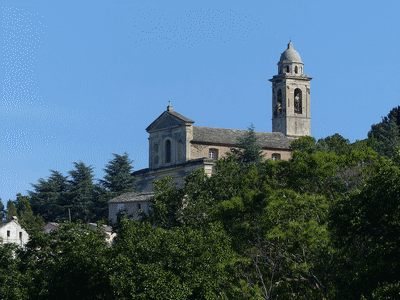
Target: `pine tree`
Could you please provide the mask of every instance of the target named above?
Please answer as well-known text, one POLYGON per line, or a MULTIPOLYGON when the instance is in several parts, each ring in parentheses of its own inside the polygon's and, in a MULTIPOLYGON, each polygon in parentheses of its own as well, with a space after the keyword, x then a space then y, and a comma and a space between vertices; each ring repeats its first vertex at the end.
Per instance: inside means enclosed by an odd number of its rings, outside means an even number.
POLYGON ((244 164, 253 163, 259 163, 262 161, 263 157, 261 145, 258 142, 256 134, 254 130, 253 123, 248 128, 247 132, 243 136, 238 138, 236 143, 235 148, 231 148, 231 152, 235 154, 240 162, 244 164))
POLYGON ((42 216, 46 222, 64 220, 68 218, 68 210, 65 206, 64 208, 66 195, 69 189, 68 177, 63 175, 61 172, 50 170, 51 174, 47 180, 40 178, 37 184, 31 184, 35 191, 28 191, 30 197, 30 201, 33 212, 42 216))
POLYGON ((92 215, 90 209, 93 203, 94 193, 95 186, 93 182, 94 175, 93 174, 93 166, 87 166, 81 161, 78 163, 74 162, 75 169, 68 172, 71 177, 69 181, 70 189, 68 193, 66 206, 70 209, 71 213, 71 220, 75 221, 79 219, 83 220, 86 222, 91 221, 92 215))
POLYGON ((100 180, 101 185, 108 191, 113 193, 120 194, 126 192, 130 192, 134 190, 135 186, 135 179, 132 175, 133 168, 132 164, 133 160, 129 159, 128 153, 125 152, 123 155, 113 154, 114 158, 107 164, 104 170, 106 174, 104 177, 104 180, 100 180))

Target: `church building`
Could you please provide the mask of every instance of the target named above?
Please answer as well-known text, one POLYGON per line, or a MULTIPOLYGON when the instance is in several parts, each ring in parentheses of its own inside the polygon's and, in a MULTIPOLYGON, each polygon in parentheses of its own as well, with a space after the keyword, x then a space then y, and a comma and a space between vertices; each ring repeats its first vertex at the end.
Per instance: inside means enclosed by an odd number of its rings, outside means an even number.
MULTIPOLYGON (((238 138, 242 137, 246 134, 246 130, 242 130, 208 127, 194 126, 194 121, 174 111, 170 101, 166 110, 145 129, 149 135, 149 167, 132 173, 137 179, 137 192, 123 194, 109 201, 109 217, 111 221, 115 222, 118 211, 125 210, 136 218, 138 210, 149 211, 149 198, 153 196, 153 181, 170 175, 178 185, 183 185, 183 177, 201 167, 207 175, 212 175, 215 160, 225 156, 236 143, 238 138)), ((311 135, 310 100, 310 77, 303 73, 303 64, 297 51, 293 49, 293 45, 290 41, 287 48, 281 55, 278 65, 278 74, 271 79, 272 85, 272 132, 255 132, 265 158, 275 160, 282 159, 287 160, 291 158, 290 142, 298 137, 311 135)))

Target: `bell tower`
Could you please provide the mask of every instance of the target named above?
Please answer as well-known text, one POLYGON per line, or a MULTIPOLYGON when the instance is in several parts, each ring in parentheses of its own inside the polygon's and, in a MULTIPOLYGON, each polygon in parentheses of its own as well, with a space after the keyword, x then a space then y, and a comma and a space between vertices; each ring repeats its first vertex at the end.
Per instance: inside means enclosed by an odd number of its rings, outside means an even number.
POLYGON ((269 79, 272 83, 272 132, 281 132, 289 137, 296 138, 311 135, 310 99, 310 82, 312 78, 303 73, 303 64, 300 56, 298 52, 294 50, 292 42, 290 41, 286 50, 281 55, 278 65, 278 74, 269 79))

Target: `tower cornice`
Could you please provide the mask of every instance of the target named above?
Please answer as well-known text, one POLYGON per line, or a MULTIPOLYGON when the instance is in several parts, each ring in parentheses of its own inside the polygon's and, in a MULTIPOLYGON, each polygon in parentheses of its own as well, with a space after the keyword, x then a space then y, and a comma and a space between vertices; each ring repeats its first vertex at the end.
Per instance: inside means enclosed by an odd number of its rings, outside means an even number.
POLYGON ((274 75, 272 79, 267 79, 271 82, 275 82, 280 81, 284 79, 292 79, 296 80, 311 81, 312 79, 312 78, 305 74, 298 75, 282 74, 280 75, 274 75))

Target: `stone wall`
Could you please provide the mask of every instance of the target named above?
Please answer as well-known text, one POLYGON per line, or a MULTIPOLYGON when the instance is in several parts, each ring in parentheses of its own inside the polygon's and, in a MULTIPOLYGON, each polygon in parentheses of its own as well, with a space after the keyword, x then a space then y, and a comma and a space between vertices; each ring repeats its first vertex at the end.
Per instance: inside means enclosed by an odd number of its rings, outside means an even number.
MULTIPOLYGON (((212 150, 217 150, 218 154, 217 160, 225 156, 229 152, 230 152, 231 147, 229 146, 224 146, 206 145, 195 143, 197 144, 191 144, 191 154, 193 158, 196 158, 209 157, 209 151, 212 150)), ((279 159, 288 160, 291 158, 291 151, 288 149, 263 149, 262 152, 264 156, 264 159, 269 159, 273 158, 273 154, 279 154, 281 158, 279 159)))

